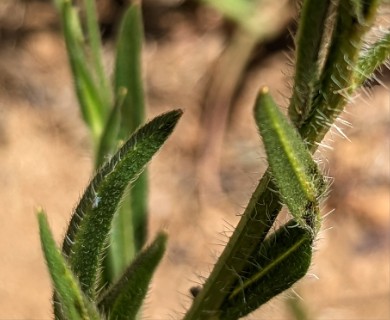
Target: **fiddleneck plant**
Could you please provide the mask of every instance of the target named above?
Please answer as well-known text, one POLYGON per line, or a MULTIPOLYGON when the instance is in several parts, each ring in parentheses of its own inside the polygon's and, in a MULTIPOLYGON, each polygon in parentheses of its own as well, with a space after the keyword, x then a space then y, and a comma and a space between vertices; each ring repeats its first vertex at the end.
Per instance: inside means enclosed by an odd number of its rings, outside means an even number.
MULTIPOLYGON (((364 36, 372 26, 382 1, 345 0, 331 1, 304 0, 302 5, 297 36, 294 81, 287 118, 271 98, 268 87, 260 89, 254 108, 254 117, 264 144, 269 166, 254 192, 234 232, 203 286, 191 290, 194 300, 184 316, 185 320, 216 319, 237 319, 250 313, 304 277, 311 263, 314 242, 321 227, 320 205, 327 191, 327 181, 312 156, 354 92, 381 66, 390 61, 390 30, 386 31, 379 40, 363 50, 364 36), (284 204, 289 209, 291 220, 273 232, 269 232, 284 204)), ((75 9, 68 0, 56 0, 56 4, 63 16, 62 22, 77 93, 84 119, 90 127, 94 143, 98 169, 74 211, 61 249, 57 247, 50 232, 45 213, 40 208, 38 216, 42 247, 54 287, 54 314, 57 319, 135 319, 141 307, 154 272, 164 253, 168 235, 161 231, 149 247, 142 249, 146 236, 146 217, 137 216, 137 211, 119 209, 123 199, 145 201, 146 193, 128 195, 129 185, 133 185, 149 161, 173 131, 183 112, 176 110, 161 115, 134 132, 134 126, 143 119, 144 101, 140 73, 141 23, 138 3, 131 5, 124 17, 117 47, 117 58, 113 89, 107 80, 102 68, 95 10, 91 0, 85 0, 86 16, 86 29, 89 34, 90 59, 95 73, 91 74, 88 68, 84 38, 75 9), (135 250, 129 257, 126 267, 115 268, 104 258, 108 255, 114 261, 119 253, 108 235, 130 231, 135 250), (128 229, 116 231, 113 221, 124 212, 133 216, 124 216, 130 223, 128 229), (131 137, 110 157, 125 136, 132 132, 131 137)))

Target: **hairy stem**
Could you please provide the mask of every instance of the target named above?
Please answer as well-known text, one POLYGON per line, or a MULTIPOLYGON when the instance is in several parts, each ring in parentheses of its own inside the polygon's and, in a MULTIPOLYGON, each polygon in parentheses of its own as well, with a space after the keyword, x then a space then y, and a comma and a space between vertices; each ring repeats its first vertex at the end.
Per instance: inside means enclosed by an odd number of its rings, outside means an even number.
MULTIPOLYGON (((281 209, 279 193, 274 191, 276 187, 270 179, 269 170, 261 179, 236 229, 202 289, 195 299, 184 319, 219 319, 221 304, 232 289, 232 285, 245 266, 248 259, 263 240, 281 209)), ((314 105, 313 114, 309 117, 300 130, 300 135, 308 145, 312 153, 318 148, 317 143, 321 141, 332 124, 347 103, 347 99, 341 91, 346 88, 352 77, 361 46, 363 35, 368 29, 372 21, 378 5, 379 1, 370 1, 364 4, 359 20, 354 14, 356 8, 350 0, 341 0, 337 14, 337 19, 329 52, 324 68, 324 73, 321 77, 320 94, 314 105), (324 114, 324 121, 318 121, 319 116, 324 114), (365 24, 360 24, 363 16, 365 24)))

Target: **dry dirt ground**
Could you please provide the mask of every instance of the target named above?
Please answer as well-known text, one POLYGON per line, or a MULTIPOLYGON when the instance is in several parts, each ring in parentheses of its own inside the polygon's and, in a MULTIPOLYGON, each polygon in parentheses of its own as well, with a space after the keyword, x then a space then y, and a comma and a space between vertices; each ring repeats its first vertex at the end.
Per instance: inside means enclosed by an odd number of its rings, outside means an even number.
MULTIPOLYGON (((90 177, 92 165, 89 137, 78 111, 63 44, 58 30, 56 14, 45 1, 34 1, 19 18, 20 11, 0 6, 0 28, 0 183, 0 319, 50 319, 51 286, 40 248, 34 208, 40 205, 46 209, 57 240, 61 240, 72 210, 90 177)), ((179 319, 190 303, 189 288, 206 276, 227 239, 221 234, 236 224, 265 166, 264 156, 250 111, 259 86, 268 85, 278 101, 285 106, 289 88, 285 83, 289 73, 285 54, 279 51, 254 64, 246 73, 246 84, 236 101, 237 107, 225 138, 221 164, 223 194, 211 190, 206 202, 196 196, 197 176, 195 172, 194 156, 197 143, 199 111, 208 70, 222 49, 221 30, 212 27, 207 32, 195 28, 181 16, 175 14, 176 27, 171 26, 166 36, 148 39, 145 48, 145 60, 149 118, 179 105, 186 111, 176 131, 150 165, 150 236, 163 227, 170 235, 167 253, 154 279, 144 313, 145 319, 179 319)), ((369 96, 361 95, 342 117, 352 123, 352 127, 344 127, 348 140, 334 132, 325 139, 334 150, 321 149, 319 157, 326 160, 324 166, 334 180, 329 200, 323 210, 324 214, 334 210, 325 220, 310 273, 291 291, 281 295, 248 318, 253 319, 293 319, 287 301, 295 295, 311 319, 369 320, 390 319, 389 238, 390 185, 389 142, 390 108, 389 81, 383 78, 388 87, 375 86, 369 96)), ((106 47, 106 63, 109 70, 112 65, 112 51, 109 42, 106 47)))

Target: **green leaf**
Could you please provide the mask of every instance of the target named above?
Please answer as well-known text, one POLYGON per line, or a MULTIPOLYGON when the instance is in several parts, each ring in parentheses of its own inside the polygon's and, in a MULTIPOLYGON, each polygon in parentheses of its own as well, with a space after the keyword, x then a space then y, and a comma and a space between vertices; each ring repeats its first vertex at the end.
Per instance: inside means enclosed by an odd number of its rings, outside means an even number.
POLYGON ((271 171, 285 203, 294 217, 302 227, 308 227, 318 231, 319 215, 318 200, 325 190, 325 185, 323 177, 319 170, 310 153, 295 128, 290 124, 285 116, 281 112, 271 97, 268 92, 268 88, 264 87, 260 92, 255 107, 255 118, 263 141, 271 171))
POLYGON ((98 151, 95 164, 97 168, 102 165, 105 161, 105 159, 110 158, 115 150, 117 149, 118 143, 118 137, 120 125, 121 117, 121 110, 123 106, 124 100, 128 92, 123 88, 117 93, 116 100, 114 106, 111 111, 104 129, 103 133, 101 137, 98 151))
POLYGON ((133 132, 144 122, 145 114, 145 107, 143 83, 142 72, 142 58, 141 60, 143 37, 143 28, 140 4, 135 3, 129 7, 124 16, 121 25, 117 45, 114 78, 114 82, 115 92, 119 92, 124 88, 128 91, 123 104, 122 115, 122 122, 120 135, 120 139, 124 139, 128 134, 133 132))
POLYGON ((244 32, 246 37, 251 37, 254 41, 259 40, 262 42, 266 39, 274 37, 279 31, 286 14, 287 6, 285 1, 278 1, 271 5, 268 1, 260 0, 202 0, 205 4, 209 5, 219 11, 223 15, 234 22, 237 26, 240 32, 244 32), (274 18, 275 14, 281 15, 278 20, 274 18))
POLYGON ((85 297, 75 276, 72 272, 61 252, 56 245, 49 227, 46 216, 41 208, 38 212, 38 218, 41 242, 42 247, 58 300, 61 305, 60 308, 62 313, 65 318, 71 320, 86 319, 100 319, 99 314, 94 305, 85 297))
POLYGON ((228 320, 237 319, 250 313, 272 298, 289 288, 306 274, 311 263, 313 235, 307 228, 300 228, 295 220, 290 220, 288 223, 269 236, 262 244, 260 248, 247 264, 251 266, 244 271, 236 287, 222 306, 222 314, 220 318, 228 320))
POLYGON ((217 319, 216 317, 220 311, 220 307, 233 288, 233 286, 237 279, 237 275, 244 270, 248 263, 248 260, 258 248, 258 244, 264 240, 282 206, 279 197, 279 193, 274 191, 277 188, 271 178, 270 172, 268 169, 256 188, 229 242, 222 253, 203 287, 195 298, 191 307, 187 312, 184 319, 189 320, 217 319))
POLYGON ((84 0, 85 16, 88 42, 90 49, 90 58, 92 62, 92 69, 98 84, 99 89, 99 93, 103 104, 104 109, 108 110, 111 105, 112 97, 111 99, 112 89, 109 83, 108 78, 105 73, 103 66, 102 57, 102 51, 101 36, 97 16, 95 0, 84 0))
POLYGON ((239 23, 245 24, 245 22, 248 18, 252 17, 256 9, 256 0, 236 1, 238 0, 203 0, 203 2, 207 3, 215 8, 223 14, 233 20, 239 23))
POLYGON ((165 251, 167 236, 164 232, 160 232, 152 244, 138 255, 116 284, 115 284, 103 294, 98 305, 102 313, 108 315, 109 319, 122 320, 127 320, 136 319, 137 314, 147 293, 149 284, 156 268, 158 265, 165 251))
POLYGON ((91 73, 88 69, 88 65, 84 50, 85 46, 84 39, 81 29, 80 22, 76 10, 72 5, 70 0, 58 1, 58 5, 60 11, 64 35, 70 64, 74 79, 76 92, 84 120, 91 130, 95 145, 97 145, 101 134, 103 130, 107 108, 101 100, 100 93, 91 73))
POLYGON ((157 117, 137 131, 111 159, 98 172, 87 188, 73 215, 63 243, 63 251, 68 257, 72 269, 81 283, 83 291, 91 298, 95 298, 100 273, 99 269, 101 265, 102 256, 110 229, 112 220, 124 191, 130 182, 134 181, 151 158, 158 150, 172 132, 178 120, 182 114, 182 110, 175 110, 157 117))
POLYGON ((338 5, 336 13, 336 21, 333 31, 328 51, 320 78, 317 95, 312 98, 312 111, 305 121, 299 129, 301 136, 305 138, 311 150, 315 150, 336 119, 344 109, 350 96, 355 88, 354 83, 356 73, 357 63, 360 55, 364 37, 366 33, 371 27, 376 15, 380 0, 360 1, 361 5, 356 5, 356 0, 342 0, 338 5))
MULTIPOLYGON (((145 102, 142 72, 142 59, 143 27, 140 3, 133 3, 125 13, 121 24, 116 47, 116 57, 114 75, 114 85, 116 91, 127 90, 127 94, 123 103, 121 120, 119 134, 119 139, 124 139, 129 133, 133 133, 144 121, 145 115, 145 102)), ((145 170, 134 184, 131 189, 126 190, 123 205, 119 210, 113 221, 110 243, 105 263, 106 279, 110 284, 119 276, 131 261, 136 253, 142 248, 145 243, 147 236, 147 206, 148 200, 147 173, 145 170)))
POLYGON ((380 39, 363 52, 358 61, 355 83, 355 89, 364 83, 364 81, 370 78, 377 69, 384 64, 390 64, 390 28, 380 39))
POLYGON ((312 96, 319 77, 320 50, 325 31, 325 23, 331 0, 325 0, 319 1, 317 0, 305 0, 303 4, 297 35, 296 46, 296 58, 293 91, 289 108, 289 117, 298 127, 306 118, 310 112, 312 96))

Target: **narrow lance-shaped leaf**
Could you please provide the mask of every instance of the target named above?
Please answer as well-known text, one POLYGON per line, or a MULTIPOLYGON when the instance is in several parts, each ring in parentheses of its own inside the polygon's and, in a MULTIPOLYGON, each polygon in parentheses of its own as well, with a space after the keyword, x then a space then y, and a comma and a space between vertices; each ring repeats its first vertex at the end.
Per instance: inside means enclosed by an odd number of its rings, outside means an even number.
POLYGON ((357 5, 357 0, 344 0, 339 2, 336 13, 336 22, 334 27, 328 52, 320 78, 317 95, 312 98, 312 111, 305 121, 299 129, 302 137, 304 137, 311 150, 317 149, 317 143, 321 142, 325 135, 336 119, 343 110, 348 101, 348 98, 356 87, 354 85, 354 79, 356 75, 357 62, 359 58, 365 34, 370 28, 376 15, 380 0, 359 1, 359 5, 357 5))
POLYGON ((268 92, 268 88, 264 87, 260 92, 255 107, 255 116, 258 127, 262 137, 271 171, 283 199, 291 213, 301 226, 313 228, 315 232, 318 228, 319 217, 318 206, 318 199, 323 194, 325 186, 324 180, 319 170, 310 153, 295 128, 290 124, 285 116, 281 112, 271 97, 268 92))
POLYGON ((58 1, 58 5, 60 9, 61 16, 64 35, 68 53, 70 65, 75 83, 76 94, 77 94, 80 105, 81 112, 86 123, 90 127, 95 144, 97 144, 103 129, 106 109, 100 97, 100 93, 88 68, 87 60, 84 51, 84 41, 79 19, 76 10, 72 5, 70 0, 62 0, 62 2, 58 1))
POLYGON ((111 159, 97 173, 86 190, 72 217, 63 245, 63 251, 68 257, 72 268, 81 283, 83 291, 90 297, 95 298, 99 270, 103 252, 111 226, 112 219, 123 193, 129 182, 134 181, 151 158, 155 154, 171 133, 182 113, 182 110, 175 110, 157 117, 137 131, 111 159))
POLYGON ((105 73, 103 66, 102 57, 102 51, 101 36, 97 17, 96 6, 96 0, 83 0, 84 4, 87 35, 90 49, 90 56, 94 72, 99 88, 99 92, 103 105, 102 105, 104 109, 108 110, 112 102, 111 93, 112 95, 112 89, 109 83, 108 77, 105 73))
POLYGON ((323 39, 326 28, 324 27, 331 0, 325 0, 320 1, 316 0, 307 0, 303 2, 301 16, 299 22, 298 32, 296 38, 296 58, 293 91, 289 108, 289 117, 298 127, 306 118, 310 112, 312 96, 319 76, 319 66, 321 43, 323 39))
MULTIPOLYGON (((127 93, 121 111, 121 120, 118 138, 122 140, 130 133, 134 132, 144 121, 145 115, 145 102, 142 72, 142 60, 143 26, 140 1, 135 1, 128 9, 123 16, 117 40, 114 76, 114 87, 116 92, 125 89, 127 93)), ((126 190, 122 205, 115 216, 113 222, 110 243, 105 262, 105 273, 106 279, 110 284, 120 275, 145 243, 147 236, 147 205, 148 201, 147 174, 145 170, 130 189, 126 190)))
POLYGON ((249 261, 247 270, 245 269, 236 287, 221 307, 221 315, 220 319, 229 320, 237 319, 246 315, 252 312, 272 298, 289 288, 306 274, 311 262, 313 235, 310 230, 298 226, 296 220, 292 220, 269 236, 262 244, 260 248, 249 261))
POLYGON ((153 243, 139 254, 117 282, 103 294, 98 305, 102 313, 108 315, 109 319, 122 320, 130 320, 135 319, 147 293, 150 281, 158 264, 163 256, 165 250, 167 237, 165 233, 161 232, 157 236, 153 243))
POLYGON ((49 227, 45 213, 40 209, 38 212, 38 219, 40 232, 41 244, 56 293, 62 314, 67 319, 75 320, 100 319, 99 314, 95 307, 84 295, 75 276, 71 270, 61 252, 56 245, 49 227))
POLYGON ((237 276, 247 265, 248 260, 256 250, 258 246, 264 239, 274 220, 282 207, 278 193, 272 190, 278 189, 271 179, 271 175, 269 169, 264 176, 253 193, 244 213, 227 245, 219 258, 206 282, 200 291, 196 296, 191 307, 186 314, 184 320, 191 320, 216 319, 215 317, 220 313, 220 308, 228 295, 237 279, 237 276))
POLYGON ((108 118, 103 132, 100 141, 98 152, 96 158, 96 168, 100 167, 106 159, 110 158, 117 147, 118 143, 118 137, 121 119, 121 112, 123 105, 126 94, 127 96, 127 91, 124 87, 117 93, 116 100, 108 118))
POLYGON ((114 85, 116 93, 124 88, 128 91, 123 104, 122 115, 122 122, 121 126, 120 139, 125 138, 130 133, 134 132, 144 120, 145 116, 145 103, 142 73, 142 59, 143 28, 140 4, 136 3, 131 5, 125 14, 122 21, 118 39, 117 40, 117 51, 115 63, 114 78, 114 85))
POLYGON ((390 29, 386 31, 380 39, 363 52, 358 61, 356 74, 355 79, 355 89, 364 83, 364 81, 370 78, 377 69, 386 64, 390 69, 390 29))

